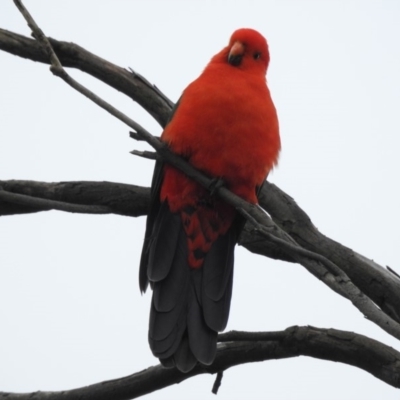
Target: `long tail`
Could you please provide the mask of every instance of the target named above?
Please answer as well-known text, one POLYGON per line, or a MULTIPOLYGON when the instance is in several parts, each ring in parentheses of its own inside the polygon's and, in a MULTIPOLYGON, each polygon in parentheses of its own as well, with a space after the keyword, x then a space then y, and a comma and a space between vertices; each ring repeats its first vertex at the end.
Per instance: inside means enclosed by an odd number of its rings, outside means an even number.
POLYGON ((232 290, 234 250, 243 222, 237 215, 230 229, 224 234, 219 236, 206 254, 201 254, 204 259, 200 268, 190 268, 188 262, 188 240, 180 214, 172 213, 166 201, 161 203, 154 201, 149 215, 140 268, 140 290, 145 291, 149 281, 153 289, 153 295, 150 314, 149 341, 153 353, 165 367, 175 366, 183 372, 188 372, 199 362, 206 365, 212 364, 216 354, 217 332, 224 330, 228 320, 232 290))

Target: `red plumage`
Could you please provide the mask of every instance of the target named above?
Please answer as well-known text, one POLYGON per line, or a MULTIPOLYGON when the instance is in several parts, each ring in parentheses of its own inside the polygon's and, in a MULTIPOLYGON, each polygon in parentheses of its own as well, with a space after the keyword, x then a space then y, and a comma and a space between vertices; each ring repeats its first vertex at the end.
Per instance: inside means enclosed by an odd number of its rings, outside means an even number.
MULTIPOLYGON (((244 222, 232 207, 212 195, 205 189, 171 166, 157 162, 152 187, 152 205, 148 220, 141 262, 140 281, 141 291, 145 290, 150 280, 154 291, 150 320, 149 341, 154 354, 167 366, 176 365, 181 371, 189 371, 198 361, 209 365, 215 357, 217 332, 224 329, 228 320, 233 276, 233 251, 244 222)), ((280 141, 277 114, 266 83, 265 76, 269 61, 268 46, 263 36, 251 29, 241 29, 234 32, 227 47, 214 56, 201 75, 185 89, 171 119, 161 137, 174 152, 181 155, 197 168, 212 177, 221 179, 231 191, 253 204, 257 203, 256 193, 277 161, 280 148, 280 141)))

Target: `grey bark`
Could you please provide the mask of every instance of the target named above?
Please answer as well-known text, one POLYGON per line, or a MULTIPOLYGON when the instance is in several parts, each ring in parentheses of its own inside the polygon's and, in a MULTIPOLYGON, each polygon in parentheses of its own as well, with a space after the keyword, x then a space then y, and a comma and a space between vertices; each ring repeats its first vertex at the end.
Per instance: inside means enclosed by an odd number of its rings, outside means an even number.
POLYGON ((304 356, 336 361, 360 368, 394 387, 400 387, 400 353, 389 347, 367 337, 350 332, 312 327, 299 327, 295 326, 279 332, 260 332, 256 333, 240 332, 230 332, 220 335, 220 342, 214 363, 209 367, 197 366, 191 372, 184 374, 175 369, 166 369, 158 365, 126 377, 67 391, 53 392, 37 392, 21 394, 0 392, 0 400, 28 400, 32 399, 45 400, 124 400, 136 398, 178 383, 200 374, 214 374, 240 364, 304 356))

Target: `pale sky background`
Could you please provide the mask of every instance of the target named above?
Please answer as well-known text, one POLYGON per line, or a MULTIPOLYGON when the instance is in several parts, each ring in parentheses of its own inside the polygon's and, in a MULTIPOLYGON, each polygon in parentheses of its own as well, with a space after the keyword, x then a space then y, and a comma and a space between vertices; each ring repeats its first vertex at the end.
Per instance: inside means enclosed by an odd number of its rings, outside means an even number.
MULTIPOLYGON (((26 0, 25 4, 46 34, 60 40, 72 41, 119 66, 134 68, 176 101, 184 87, 197 77, 211 57, 225 45, 234 29, 250 26, 265 35, 270 45, 271 63, 267 78, 279 114, 283 149, 279 165, 269 179, 293 196, 323 233, 381 264, 400 271, 398 246, 400 146, 400 2, 395 0, 279 1, 182 1, 26 0)), ((59 212, 46 212, 30 215, 3 217, 0 222, 0 391, 66 390, 132 374, 158 362, 148 348, 147 335, 150 293, 140 296, 137 275, 146 218, 76 215, 59 212)), ((0 51, 0 179, 28 179, 41 181, 104 180, 149 186, 154 163, 129 155, 129 150, 149 148, 128 138, 128 128, 53 76, 47 67, 0 51)), ((280 330, 296 324, 356 331, 400 349, 397 341, 366 320, 349 302, 340 297, 299 266, 262 258, 237 248, 233 297, 228 329, 256 331, 280 330)), ((400 392, 363 371, 342 364, 303 357, 241 366, 226 371, 217 399, 400 399, 400 392)), ((155 121, 125 96, 74 70, 72 75, 157 135, 162 131, 155 121)), ((146 396, 150 399, 215 399, 211 392, 215 376, 203 375, 146 396)), ((0 0, 0 27, 30 36, 29 29, 11 0, 0 0)))

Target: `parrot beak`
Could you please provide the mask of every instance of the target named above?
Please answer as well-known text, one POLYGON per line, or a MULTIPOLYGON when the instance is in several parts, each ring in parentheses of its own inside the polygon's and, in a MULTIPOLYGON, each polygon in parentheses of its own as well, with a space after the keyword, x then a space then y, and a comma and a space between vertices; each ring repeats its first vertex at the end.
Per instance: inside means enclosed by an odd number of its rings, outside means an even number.
POLYGON ((245 47, 242 42, 236 41, 232 46, 229 53, 228 58, 228 63, 232 65, 233 66, 239 66, 241 63, 243 55, 244 55, 245 47))

